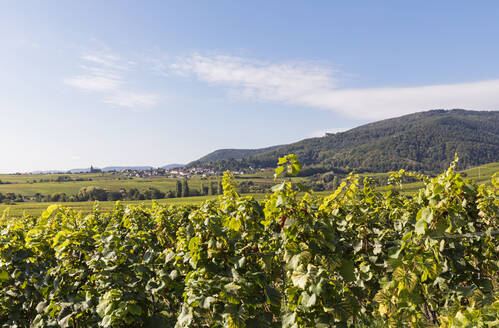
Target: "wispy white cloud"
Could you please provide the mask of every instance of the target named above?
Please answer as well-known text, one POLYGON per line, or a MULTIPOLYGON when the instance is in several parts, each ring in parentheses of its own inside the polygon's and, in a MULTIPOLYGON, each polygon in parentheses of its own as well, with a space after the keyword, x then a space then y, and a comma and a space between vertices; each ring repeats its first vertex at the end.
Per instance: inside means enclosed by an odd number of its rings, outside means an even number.
POLYGON ((315 131, 309 134, 309 137, 322 137, 330 133, 337 133, 346 131, 350 129, 351 128, 331 128, 329 129, 323 129, 315 131))
POLYGON ((306 62, 273 63, 251 60, 239 57, 219 55, 210 56, 194 54, 186 57, 180 58, 170 66, 174 73, 184 76, 193 76, 203 82, 227 87, 232 94, 259 101, 267 101, 304 106, 340 112, 351 117, 365 119, 379 119, 419 111, 438 108, 461 108, 483 110, 499 109, 499 79, 475 82, 409 87, 368 88, 356 89, 342 89, 336 71, 327 66, 306 62))
POLYGON ((134 68, 135 62, 121 58, 121 57, 108 52, 103 53, 96 53, 86 54, 80 57, 82 63, 80 66, 84 73, 76 76, 64 79, 64 83, 81 90, 99 93, 103 96, 102 100, 104 103, 127 108, 146 107, 152 107, 158 104, 160 97, 155 94, 147 92, 132 90, 128 87, 128 82, 126 77, 126 73, 134 68))
POLYGON ((110 74, 95 74, 95 72, 88 74, 75 76, 75 77, 64 79, 64 82, 69 85, 84 90, 101 92, 112 91, 118 90, 119 87, 122 83, 121 77, 116 75, 110 74))
POLYGON ((297 100, 302 105, 338 111, 357 118, 378 119, 432 109, 449 109, 458 108, 478 110, 497 110, 499 106, 499 80, 488 80, 476 82, 408 87, 376 88, 336 90, 308 95, 297 100))
POLYGON ((166 54, 160 53, 159 54, 155 53, 151 54, 152 53, 147 53, 140 56, 141 61, 145 63, 149 71, 159 76, 166 77, 170 76, 170 66, 171 64, 169 58, 166 54))
POLYGON ((129 70, 134 63, 133 61, 123 59, 119 56, 113 54, 107 53, 101 53, 97 54, 95 53, 93 54, 87 54, 82 56, 81 59, 96 64, 98 64, 104 67, 120 70, 129 70))
POLYGON ((328 90, 336 86, 336 80, 333 76, 334 71, 330 68, 307 62, 272 63, 246 59, 238 57, 220 55, 212 56, 203 56, 198 53, 187 57, 179 58, 171 67, 175 73, 183 76, 194 75, 202 81, 214 84, 225 85, 234 89, 243 97, 264 100, 293 103, 297 97, 303 97, 313 92, 328 90))
POLYGON ((150 93, 125 92, 118 92, 104 99, 105 103, 114 105, 122 107, 134 108, 139 107, 150 107, 154 106, 159 102, 160 98, 158 95, 150 93))

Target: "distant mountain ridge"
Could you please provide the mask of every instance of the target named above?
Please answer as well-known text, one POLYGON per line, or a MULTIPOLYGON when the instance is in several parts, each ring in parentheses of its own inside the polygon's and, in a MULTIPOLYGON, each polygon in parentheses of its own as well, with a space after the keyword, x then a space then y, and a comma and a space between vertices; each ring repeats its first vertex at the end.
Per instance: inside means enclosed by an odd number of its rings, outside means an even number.
POLYGON ((117 171, 129 169, 132 170, 150 170, 155 168, 151 166, 111 166, 102 168, 102 172, 117 171))
MULTIPOLYGON (((100 168, 94 167, 94 169, 99 169, 103 172, 118 171, 125 169, 138 170, 150 170, 154 168, 151 166, 107 166, 109 167, 100 168)), ((90 172, 90 168, 81 168, 77 169, 73 169, 69 170, 69 172, 74 173, 86 173, 90 172)))
MULTIPOLYGON (((105 172, 125 170, 129 169, 132 170, 149 170, 154 169, 157 167, 149 166, 109 166, 101 169, 96 167, 94 169, 99 169, 105 172)), ((79 168, 71 169, 66 171, 62 170, 33 171, 29 173, 36 174, 62 174, 70 172, 71 173, 86 173, 90 172, 90 167, 88 168, 79 168)), ((183 167, 185 164, 169 164, 159 167, 161 169, 165 169, 167 170, 175 168, 183 167)))
POLYGON ((185 164, 170 164, 160 167, 161 169, 165 169, 167 170, 176 168, 180 168, 185 166, 185 164))
POLYGON ((311 166, 320 166, 383 172, 402 168, 430 172, 438 172, 446 168, 453 159, 456 151, 460 158, 459 167, 464 168, 499 161, 499 111, 475 111, 454 109, 452 110, 433 110, 411 114, 367 124, 346 131, 315 138, 311 138, 290 144, 259 149, 242 149, 218 150, 188 164, 188 166, 202 166, 218 169, 240 169, 250 167, 274 167, 278 157, 290 153, 295 153, 303 164, 311 166))

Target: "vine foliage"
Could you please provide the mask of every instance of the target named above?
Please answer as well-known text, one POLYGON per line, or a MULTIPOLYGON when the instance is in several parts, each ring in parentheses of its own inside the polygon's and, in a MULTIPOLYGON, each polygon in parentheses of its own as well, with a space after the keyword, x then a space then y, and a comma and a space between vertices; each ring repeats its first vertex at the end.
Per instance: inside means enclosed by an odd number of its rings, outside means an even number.
POLYGON ((494 327, 499 325, 499 242, 499 175, 494 175, 490 186, 472 184, 455 171, 456 160, 442 175, 432 178, 402 171, 392 173, 390 190, 381 193, 370 179, 351 174, 327 197, 318 197, 299 184, 293 184, 285 177, 298 174, 301 165, 293 154, 279 159, 275 174, 276 186, 263 202, 237 194, 235 177, 226 171, 223 181, 224 194, 199 206, 170 207, 155 205, 151 208, 124 206, 118 202, 111 213, 101 213, 97 203, 92 214, 84 216, 71 209, 52 205, 39 217, 10 218, 5 214, 0 220, 0 324, 4 327, 283 327, 289 328, 320 327, 494 327), (398 185, 404 176, 421 179, 425 186, 411 196, 400 193, 398 185))

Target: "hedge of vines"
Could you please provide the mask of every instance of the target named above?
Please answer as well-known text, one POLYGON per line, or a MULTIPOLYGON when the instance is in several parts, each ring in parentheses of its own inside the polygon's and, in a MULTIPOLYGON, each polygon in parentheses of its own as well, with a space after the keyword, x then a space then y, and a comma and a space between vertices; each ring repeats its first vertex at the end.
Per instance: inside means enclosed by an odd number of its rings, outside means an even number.
POLYGON ((439 177, 431 178, 401 171, 392 174, 392 186, 387 193, 378 191, 370 180, 351 175, 329 196, 321 198, 302 190, 281 177, 284 173, 296 174, 301 167, 295 156, 289 155, 279 160, 276 176, 279 183, 263 203, 237 194, 233 177, 226 172, 223 183, 224 193, 220 198, 197 207, 164 207, 156 205, 151 208, 117 205, 111 213, 100 212, 97 204, 92 214, 84 216, 71 209, 53 205, 39 217, 10 218, 5 215, 0 221, 0 326, 5 327, 374 327, 499 327, 499 234, 499 177, 495 174, 491 186, 478 186, 464 179, 454 171, 455 163, 439 177), (400 194, 398 184, 405 174, 421 179, 425 186, 413 195, 400 194))

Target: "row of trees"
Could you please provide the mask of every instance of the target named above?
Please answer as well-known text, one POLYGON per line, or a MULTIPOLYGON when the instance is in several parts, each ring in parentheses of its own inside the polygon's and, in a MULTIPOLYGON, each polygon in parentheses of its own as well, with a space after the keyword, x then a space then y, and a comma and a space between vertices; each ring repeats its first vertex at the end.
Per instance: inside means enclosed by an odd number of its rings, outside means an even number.
POLYGON ((94 180, 91 178, 87 178, 79 177, 75 178, 65 175, 60 175, 55 178, 51 179, 49 178, 45 178, 47 179, 42 178, 38 180, 34 179, 30 181, 27 182, 30 183, 38 183, 57 182, 59 183, 64 182, 72 182, 77 181, 75 182, 84 181, 90 181, 94 180))
POLYGON ((21 194, 17 194, 11 192, 4 194, 0 193, 0 203, 8 204, 12 204, 16 202, 24 202, 25 198, 26 197, 21 194))

